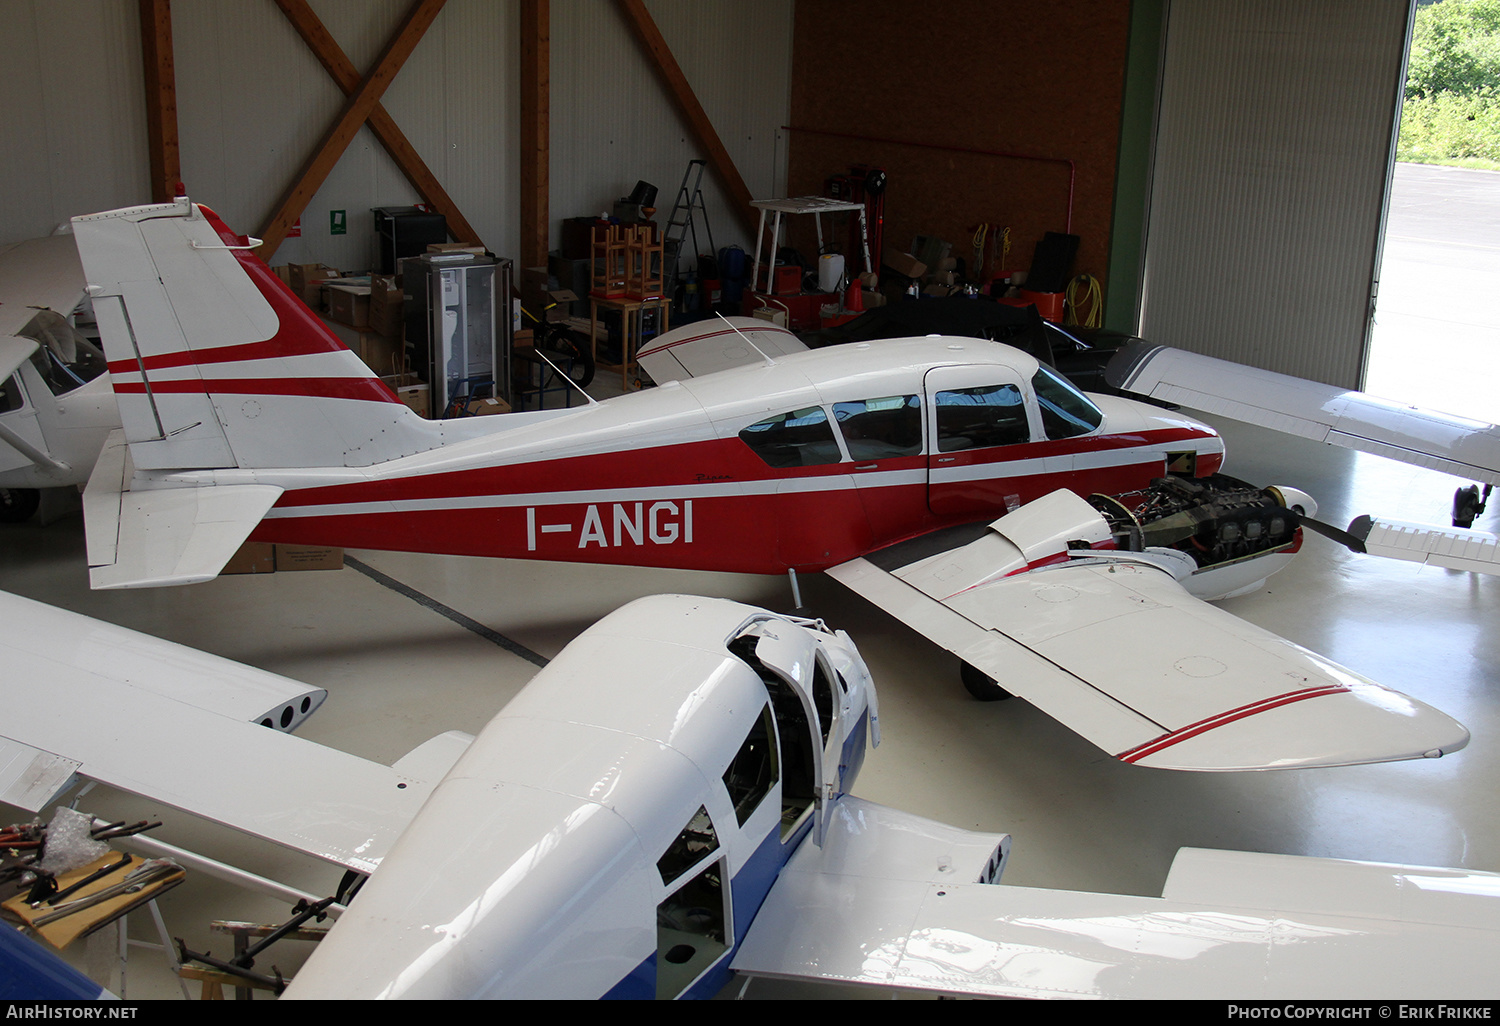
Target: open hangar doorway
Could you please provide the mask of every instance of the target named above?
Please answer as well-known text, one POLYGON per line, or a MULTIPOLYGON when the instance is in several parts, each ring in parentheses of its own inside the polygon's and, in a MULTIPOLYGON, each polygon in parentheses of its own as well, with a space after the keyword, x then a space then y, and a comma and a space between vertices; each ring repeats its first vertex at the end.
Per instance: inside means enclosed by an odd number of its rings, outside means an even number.
POLYGON ((1490 0, 1417 0, 1409 34, 1397 144, 1390 183, 1377 288, 1363 385, 1370 393, 1491 423, 1500 422, 1500 306, 1493 298, 1500 294, 1500 117, 1493 112, 1493 94, 1500 89, 1500 60, 1488 55, 1500 38, 1500 4, 1490 0))
MULTIPOLYGON (((1500 195, 1484 214, 1463 206, 1460 195, 1484 191, 1469 185, 1440 200, 1427 185, 1435 169, 1395 163, 1395 142, 1415 3, 1410 0, 1328 0, 1310 5, 1287 2, 1241 5, 1201 0, 1171 0, 1164 7, 1137 333, 1155 342, 1484 420, 1500 420, 1489 355, 1500 362, 1500 333, 1482 322, 1497 321, 1487 267, 1500 268, 1493 228, 1500 223, 1500 195)), ((1500 172, 1463 174, 1500 184, 1500 172)))

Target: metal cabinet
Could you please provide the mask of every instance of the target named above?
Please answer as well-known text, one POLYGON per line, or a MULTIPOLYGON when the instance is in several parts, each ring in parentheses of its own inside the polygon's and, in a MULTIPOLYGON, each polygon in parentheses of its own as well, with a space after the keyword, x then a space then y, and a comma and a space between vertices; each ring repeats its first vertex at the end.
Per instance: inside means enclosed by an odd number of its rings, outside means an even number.
POLYGON ((510 313, 513 269, 511 260, 463 254, 430 254, 402 261, 405 287, 421 317, 422 329, 414 339, 414 365, 424 369, 431 388, 432 417, 444 417, 455 396, 489 395, 510 401, 512 330, 510 313))

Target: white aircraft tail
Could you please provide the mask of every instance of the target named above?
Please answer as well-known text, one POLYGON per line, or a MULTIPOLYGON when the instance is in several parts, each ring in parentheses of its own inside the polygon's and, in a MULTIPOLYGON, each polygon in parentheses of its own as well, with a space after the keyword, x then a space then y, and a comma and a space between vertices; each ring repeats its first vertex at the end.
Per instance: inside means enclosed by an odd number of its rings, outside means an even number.
POLYGON ((124 209, 72 219, 75 233, 135 470, 367 466, 441 445, 442 430, 416 415, 251 252, 252 241, 236 235, 210 210, 181 198, 174 203, 124 209))

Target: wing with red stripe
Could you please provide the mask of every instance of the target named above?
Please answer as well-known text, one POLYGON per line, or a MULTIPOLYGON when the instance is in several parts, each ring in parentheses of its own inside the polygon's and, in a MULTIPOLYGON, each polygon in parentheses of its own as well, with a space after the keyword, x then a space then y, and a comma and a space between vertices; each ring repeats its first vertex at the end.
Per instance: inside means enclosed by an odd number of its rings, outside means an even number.
POLYGON ((1237 770, 1344 765, 1437 756, 1464 747, 1468 730, 1447 715, 1191 596, 1166 569, 1127 558, 1075 558, 1061 562, 1030 561, 987 578, 979 564, 1001 551, 1005 518, 976 542, 902 565, 858 559, 831 570, 829 574, 1122 761, 1155 768, 1237 770))

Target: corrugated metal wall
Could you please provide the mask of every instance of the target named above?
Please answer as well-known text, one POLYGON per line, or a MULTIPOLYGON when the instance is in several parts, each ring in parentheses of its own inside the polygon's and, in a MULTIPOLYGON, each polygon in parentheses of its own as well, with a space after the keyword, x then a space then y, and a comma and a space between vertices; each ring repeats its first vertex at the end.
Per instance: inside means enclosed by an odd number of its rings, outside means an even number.
MULTIPOLYGON (((665 221, 690 159, 703 157, 613 3, 596 0, 553 0, 551 83, 552 121, 551 207, 555 245, 557 219, 600 213, 644 179, 659 188, 657 221, 665 221)), ((785 180, 786 144, 779 130, 788 119, 792 50, 793 0, 703 3, 698 0, 653 0, 648 8, 753 196, 762 199, 781 195, 785 180)), ((708 218, 717 247, 748 241, 711 170, 703 179, 708 218)))
POLYGON ((1169 9, 1140 333, 1149 340, 1346 387, 1357 387, 1361 375, 1382 209, 1401 74, 1408 0, 1258 0, 1173 0, 1169 9))
MULTIPOLYGON (((130 0, 8 0, 0 10, 9 50, 0 80, 0 244, 45 234, 71 216, 150 200, 137 4, 130 0)), ((237 231, 256 232, 340 109, 343 97, 271 0, 180 0, 172 6, 182 176, 193 198, 215 207, 237 231)), ((383 103, 492 250, 513 255, 518 247, 518 3, 492 0, 450 0, 384 96, 383 103)), ((551 37, 552 201, 553 243, 559 218, 600 212, 644 178, 659 187, 665 216, 689 159, 700 155, 611 0, 553 0, 551 37)), ((699 3, 694 0, 655 0, 649 8, 754 194, 771 196, 784 176, 785 148, 776 131, 787 119, 793 0, 699 3)), ((324 262, 348 270, 368 267, 375 255, 370 207, 415 203, 418 197, 370 131, 363 128, 305 211, 302 236, 282 243, 275 262, 324 262), (329 235, 329 211, 347 210, 348 235, 329 235)), ((409 5, 409 0, 314 0, 313 8, 357 68, 369 69, 409 5)), ((744 240, 710 174, 704 181, 717 244, 744 240)))
POLYGON ((0 62, 0 245, 47 235, 75 214, 127 205, 149 197, 149 167, 137 4, 130 2, 97 3, 90 0, 8 0, 0 9, 5 55, 0 62))

